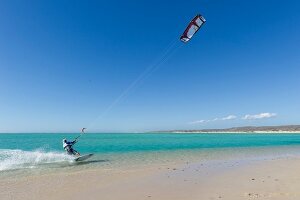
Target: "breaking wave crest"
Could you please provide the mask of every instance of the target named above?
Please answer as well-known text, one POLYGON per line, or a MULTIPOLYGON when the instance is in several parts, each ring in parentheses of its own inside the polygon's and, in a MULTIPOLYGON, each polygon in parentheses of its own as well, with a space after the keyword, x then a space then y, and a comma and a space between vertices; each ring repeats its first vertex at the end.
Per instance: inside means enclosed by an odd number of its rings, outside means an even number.
POLYGON ((68 162, 72 162, 74 158, 71 156, 58 152, 46 152, 39 150, 29 151, 25 151, 17 149, 16 150, 4 149, 0 149, 0 171, 19 169, 26 168, 34 168, 40 165, 53 163, 68 162))

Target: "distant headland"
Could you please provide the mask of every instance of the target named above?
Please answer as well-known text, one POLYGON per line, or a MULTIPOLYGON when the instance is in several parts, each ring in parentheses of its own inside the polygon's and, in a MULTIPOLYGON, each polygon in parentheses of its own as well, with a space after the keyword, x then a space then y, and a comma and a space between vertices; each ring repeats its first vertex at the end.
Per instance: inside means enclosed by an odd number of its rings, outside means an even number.
POLYGON ((164 132, 173 133, 300 133, 300 125, 283 125, 281 126, 252 126, 236 127, 221 129, 206 129, 186 130, 172 130, 158 131, 154 131, 154 133, 160 133, 164 132))

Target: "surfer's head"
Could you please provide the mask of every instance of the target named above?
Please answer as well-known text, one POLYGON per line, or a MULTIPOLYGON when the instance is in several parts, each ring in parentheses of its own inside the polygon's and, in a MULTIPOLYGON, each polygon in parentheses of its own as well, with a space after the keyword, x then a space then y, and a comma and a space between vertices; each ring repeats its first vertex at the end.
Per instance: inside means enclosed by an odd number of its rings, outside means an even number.
POLYGON ((63 143, 67 142, 66 138, 64 138, 63 141, 63 143))

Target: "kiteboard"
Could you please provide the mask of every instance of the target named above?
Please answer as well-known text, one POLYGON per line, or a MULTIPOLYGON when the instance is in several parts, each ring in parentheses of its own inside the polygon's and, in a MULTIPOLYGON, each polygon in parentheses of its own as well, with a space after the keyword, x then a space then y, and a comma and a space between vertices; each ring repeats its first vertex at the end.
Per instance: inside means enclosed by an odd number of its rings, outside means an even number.
POLYGON ((83 161, 89 158, 95 154, 85 154, 87 155, 83 155, 75 158, 74 161, 78 162, 79 161, 83 161))

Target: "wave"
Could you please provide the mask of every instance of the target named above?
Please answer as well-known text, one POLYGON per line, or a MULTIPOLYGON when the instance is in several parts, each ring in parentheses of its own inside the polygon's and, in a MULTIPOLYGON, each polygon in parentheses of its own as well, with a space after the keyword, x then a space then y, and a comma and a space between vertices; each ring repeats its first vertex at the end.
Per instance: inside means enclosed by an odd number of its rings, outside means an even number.
POLYGON ((34 168, 40 165, 53 163, 66 162, 73 162, 73 157, 64 153, 56 152, 45 152, 41 150, 27 151, 25 151, 17 149, 13 150, 9 149, 0 149, 0 171, 11 170, 26 168, 34 168))

